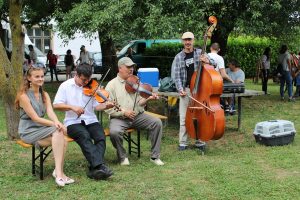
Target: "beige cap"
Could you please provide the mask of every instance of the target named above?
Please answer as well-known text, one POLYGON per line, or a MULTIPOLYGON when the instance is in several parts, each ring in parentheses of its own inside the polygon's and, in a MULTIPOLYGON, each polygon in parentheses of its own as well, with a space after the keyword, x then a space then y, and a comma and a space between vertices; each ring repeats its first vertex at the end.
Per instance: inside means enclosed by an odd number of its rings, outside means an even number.
POLYGON ((189 39, 194 39, 194 34, 191 32, 185 32, 184 34, 183 32, 182 39, 186 39, 191 38, 189 39))
POLYGON ((124 66, 130 67, 136 64, 128 57, 124 57, 122 58, 118 61, 118 67, 122 66, 120 65, 126 65, 124 66))

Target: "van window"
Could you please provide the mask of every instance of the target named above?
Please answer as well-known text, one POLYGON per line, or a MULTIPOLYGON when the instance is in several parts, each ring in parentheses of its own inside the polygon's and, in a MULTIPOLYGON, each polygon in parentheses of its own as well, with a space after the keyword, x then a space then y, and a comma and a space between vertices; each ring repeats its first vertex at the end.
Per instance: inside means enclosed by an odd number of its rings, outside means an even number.
POLYGON ((133 54, 141 54, 145 52, 146 44, 147 43, 144 42, 140 43, 136 43, 136 44, 132 46, 133 52, 133 54))
POLYGON ((119 53, 121 55, 125 55, 127 51, 127 49, 131 46, 133 42, 131 42, 125 46, 119 53))
POLYGON ((138 48, 137 53, 141 54, 145 52, 146 47, 146 43, 138 43, 138 48))
MULTIPOLYGON (((45 56, 36 46, 32 46, 34 47, 34 50, 38 57, 42 57, 45 56)), ((29 54, 29 50, 28 45, 25 45, 25 53, 29 54)))

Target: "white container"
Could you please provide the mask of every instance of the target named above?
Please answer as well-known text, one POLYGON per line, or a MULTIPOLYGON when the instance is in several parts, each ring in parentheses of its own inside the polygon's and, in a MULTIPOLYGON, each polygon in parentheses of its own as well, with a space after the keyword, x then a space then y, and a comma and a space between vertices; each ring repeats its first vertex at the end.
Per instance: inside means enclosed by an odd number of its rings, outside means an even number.
POLYGON ((256 140, 256 142, 267 145, 267 146, 284 145, 291 143, 294 139, 294 138, 296 131, 294 127, 294 123, 286 120, 268 120, 270 121, 265 121, 257 123, 255 127, 255 129, 253 133, 256 140))

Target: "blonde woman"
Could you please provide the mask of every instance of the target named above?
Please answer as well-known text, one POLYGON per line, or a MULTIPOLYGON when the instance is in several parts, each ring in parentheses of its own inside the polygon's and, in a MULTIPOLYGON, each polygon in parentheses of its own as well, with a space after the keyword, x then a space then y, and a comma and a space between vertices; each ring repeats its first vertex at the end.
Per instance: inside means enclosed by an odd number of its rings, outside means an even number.
POLYGON ((65 126, 61 123, 59 121, 53 110, 50 98, 47 92, 43 91, 42 87, 44 83, 44 72, 42 68, 30 67, 24 75, 24 80, 18 93, 15 102, 16 108, 20 110, 20 119, 18 131, 22 140, 27 143, 33 144, 38 147, 43 147, 52 145, 52 147, 55 163, 55 168, 52 175, 55 177, 55 181, 58 186, 64 186, 68 184, 74 183, 74 180, 66 176, 63 171, 64 157, 66 151, 67 143, 64 136, 66 132, 65 126), (44 118, 46 113, 49 119, 44 118))

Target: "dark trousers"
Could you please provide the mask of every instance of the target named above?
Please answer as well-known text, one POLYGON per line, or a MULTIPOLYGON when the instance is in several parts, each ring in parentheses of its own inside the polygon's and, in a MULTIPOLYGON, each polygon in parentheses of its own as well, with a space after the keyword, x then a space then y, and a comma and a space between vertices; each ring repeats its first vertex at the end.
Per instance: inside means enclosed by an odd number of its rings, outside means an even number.
POLYGON ((58 79, 56 66, 55 65, 53 66, 49 66, 50 69, 51 81, 53 81, 53 73, 55 73, 56 81, 60 81, 58 79))
POLYGON ((94 168, 95 167, 101 164, 104 164, 104 155, 106 147, 106 144, 104 132, 102 127, 98 122, 87 125, 85 125, 83 121, 81 124, 77 124, 69 125, 67 128, 67 132, 68 136, 75 140, 80 147, 84 155, 89 163, 90 167, 94 168))
POLYGON ((262 91, 266 92, 264 93, 267 94, 267 85, 269 77, 269 69, 262 69, 262 91))

